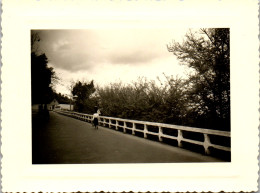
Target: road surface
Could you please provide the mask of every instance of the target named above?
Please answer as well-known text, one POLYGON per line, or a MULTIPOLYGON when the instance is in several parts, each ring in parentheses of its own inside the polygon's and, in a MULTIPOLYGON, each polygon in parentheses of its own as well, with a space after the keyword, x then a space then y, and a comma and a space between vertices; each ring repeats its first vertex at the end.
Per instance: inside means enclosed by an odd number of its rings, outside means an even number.
POLYGON ((68 117, 54 112, 50 112, 50 117, 46 122, 40 121, 36 121, 37 117, 33 117, 32 144, 32 160, 33 164, 71 164, 94 163, 165 163, 188 162, 218 162, 223 160, 192 152, 188 150, 149 140, 127 134, 107 128, 101 127, 97 130, 89 123, 68 117))

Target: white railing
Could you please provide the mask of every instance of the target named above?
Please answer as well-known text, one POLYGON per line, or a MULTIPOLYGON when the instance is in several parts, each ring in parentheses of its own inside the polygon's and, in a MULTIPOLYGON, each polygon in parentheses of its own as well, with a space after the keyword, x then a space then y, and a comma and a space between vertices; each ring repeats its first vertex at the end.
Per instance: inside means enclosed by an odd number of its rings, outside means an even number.
MULTIPOLYGON (((225 137, 230 138, 230 132, 217 130, 205 129, 190 127, 175 125, 167 124, 152 122, 132 120, 117 118, 102 116, 100 116, 99 124, 106 127, 112 128, 112 126, 116 130, 122 129, 125 134, 129 130, 134 136, 136 132, 142 133, 145 139, 149 135, 157 136, 160 142, 164 139, 172 139, 177 140, 179 147, 183 147, 182 142, 186 142, 194 144, 204 146, 205 154, 210 155, 210 147, 221 150, 227 151, 231 151, 231 148, 226 146, 221 145, 213 144, 210 139, 211 135, 225 137), (190 132, 203 134, 204 140, 200 141, 195 139, 188 139, 183 136, 183 132, 190 132), (165 133, 166 128, 168 130, 175 131, 176 136, 165 133), (152 131, 148 127, 153 127, 156 131, 152 131)), ((86 114, 71 111, 67 111, 55 110, 59 113, 65 115, 82 120, 90 123, 92 119, 92 115, 86 114)))

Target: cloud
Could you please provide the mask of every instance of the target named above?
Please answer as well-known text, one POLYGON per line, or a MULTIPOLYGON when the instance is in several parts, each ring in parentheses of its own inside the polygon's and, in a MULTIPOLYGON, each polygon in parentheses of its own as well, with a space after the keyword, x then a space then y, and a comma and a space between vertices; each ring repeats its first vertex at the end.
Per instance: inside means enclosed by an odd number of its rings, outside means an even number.
POLYGON ((82 70, 87 70, 91 71, 96 68, 105 63, 126 65, 146 65, 154 59, 167 56, 167 51, 165 45, 165 42, 160 42, 161 40, 155 37, 154 33, 151 34, 151 30, 124 30, 119 30, 43 30, 39 31, 41 38, 40 47, 55 67, 74 72, 82 70), (162 49, 159 43, 165 46, 162 49))
POLYGON ((90 37, 88 42, 82 37, 78 36, 78 31, 68 30, 43 30, 39 32, 41 37, 40 48, 42 52, 46 53, 47 57, 54 67, 62 69, 73 72, 83 70, 87 70, 92 68, 94 61, 95 57, 91 46, 87 44, 92 41, 90 37))
MULTIPOLYGON (((135 80, 139 76, 143 76, 149 79, 155 79, 163 73, 170 75, 182 74, 184 69, 178 65, 178 61, 172 54, 167 51, 166 44, 173 40, 180 41, 187 30, 152 29, 89 29, 87 30, 40 30, 36 31, 41 36, 40 49, 49 58, 49 63, 54 69, 57 74, 62 80, 62 85, 68 85, 71 80, 75 81, 84 79, 88 81, 93 80, 100 85, 103 85, 120 80, 127 84, 135 80)), ((57 85, 59 92, 65 92, 67 86, 57 85)))
POLYGON ((70 42, 64 41, 60 42, 58 42, 55 44, 54 42, 52 50, 55 51, 65 51, 70 49, 71 45, 68 43, 70 42))
POLYGON ((145 48, 143 48, 144 50, 143 50, 141 49, 129 50, 122 52, 117 53, 113 53, 109 58, 109 62, 116 64, 128 64, 135 65, 139 64, 140 65, 144 65, 150 62, 156 58, 159 57, 158 54, 150 51, 145 50, 145 48))

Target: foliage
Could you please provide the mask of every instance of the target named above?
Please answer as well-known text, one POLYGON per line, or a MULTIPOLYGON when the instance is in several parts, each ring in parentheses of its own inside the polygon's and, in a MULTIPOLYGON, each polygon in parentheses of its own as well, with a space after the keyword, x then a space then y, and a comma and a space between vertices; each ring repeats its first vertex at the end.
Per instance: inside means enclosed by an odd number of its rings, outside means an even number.
POLYGON ((31 56, 31 88, 32 94, 31 92, 32 98, 32 104, 46 104, 50 102, 51 99, 52 101, 53 92, 51 84, 51 80, 54 75, 54 73, 53 68, 48 67, 47 65, 48 61, 46 56, 45 54, 39 55, 34 54, 36 53, 32 53, 31 56))
POLYGON ((46 104, 53 100, 54 92, 52 86, 53 86, 53 82, 58 79, 55 75, 54 69, 50 67, 48 67, 48 60, 47 56, 43 53, 40 53, 38 47, 38 43, 40 40, 40 36, 36 33, 32 32, 31 35, 31 90, 32 104, 46 104))
POLYGON ((98 88, 97 91, 100 100, 100 104, 101 110, 103 115, 119 117, 124 118, 158 122, 169 123, 181 124, 183 116, 183 107, 185 98, 181 99, 178 98, 179 97, 182 93, 181 87, 183 86, 184 82, 179 79, 175 79, 171 77, 167 77, 166 76, 167 80, 164 84, 159 81, 149 81, 144 78, 139 78, 138 81, 131 83, 133 84, 124 85, 121 83, 116 83, 106 86, 102 88, 98 88), (174 100, 177 98, 179 100, 174 100))
POLYGON ((54 98, 61 104, 70 104, 71 101, 70 100, 67 96, 60 93, 56 93, 55 91, 53 98, 54 98))
POLYGON ((185 41, 181 44, 177 42, 172 42, 174 43, 168 46, 168 50, 174 54, 181 61, 183 65, 186 65, 194 70, 194 73, 189 78, 189 88, 188 93, 189 101, 189 111, 190 115, 193 115, 194 123, 198 126, 222 129, 230 129, 230 48, 229 43, 230 39, 229 34, 229 29, 223 28, 216 28, 212 29, 201 29, 200 32, 187 32, 185 41))
POLYGON ((72 89, 71 93, 72 91, 73 98, 75 98, 75 110, 79 111, 80 112, 88 112, 89 110, 87 107, 89 102, 92 102, 92 100, 90 100, 90 96, 95 92, 94 83, 94 81, 92 81, 89 83, 78 81, 73 85, 72 89))

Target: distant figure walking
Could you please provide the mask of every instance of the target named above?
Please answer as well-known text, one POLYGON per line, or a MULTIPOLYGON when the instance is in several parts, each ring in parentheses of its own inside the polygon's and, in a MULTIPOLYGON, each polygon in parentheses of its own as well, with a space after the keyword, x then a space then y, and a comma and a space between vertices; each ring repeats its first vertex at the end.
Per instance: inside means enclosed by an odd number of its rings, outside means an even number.
POLYGON ((99 114, 98 113, 94 113, 93 115, 93 119, 92 119, 95 129, 98 129, 98 124, 99 114))

